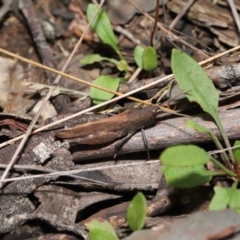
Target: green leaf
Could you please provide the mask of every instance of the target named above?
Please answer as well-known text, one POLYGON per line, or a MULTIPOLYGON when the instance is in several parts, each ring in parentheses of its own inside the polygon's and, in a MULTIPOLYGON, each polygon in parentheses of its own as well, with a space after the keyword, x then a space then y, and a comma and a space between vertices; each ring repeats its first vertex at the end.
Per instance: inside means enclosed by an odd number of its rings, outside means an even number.
POLYGON ((234 209, 238 211, 239 213, 240 207, 240 190, 235 188, 237 187, 237 182, 235 182, 232 186, 231 188, 225 188, 216 186, 214 189, 215 194, 211 201, 209 206, 209 210, 221 210, 225 209, 229 207, 234 209))
POLYGON ((207 163, 210 159, 210 156, 202 149, 195 145, 179 145, 177 146, 173 146, 168 148, 163 151, 160 157, 161 162, 162 160, 163 165, 168 166, 180 167, 189 166, 203 165, 207 163))
POLYGON ((233 149, 233 155, 236 162, 236 163, 240 163, 240 142, 238 139, 236 142, 235 140, 234 147, 239 146, 238 148, 233 149))
POLYGON ((149 46, 145 49, 144 50, 142 56, 142 66, 144 70, 148 71, 152 71, 157 67, 158 63, 156 51, 153 47, 149 46))
POLYGON ((219 95, 214 86, 212 82, 209 78, 204 70, 200 67, 196 61, 183 52, 173 48, 172 54, 171 61, 172 70, 175 78, 180 88, 185 94, 189 101, 193 102, 197 102, 202 108, 206 112, 213 116, 217 114, 218 103, 219 99, 219 95))
POLYGON ((213 141, 215 141, 216 138, 218 140, 215 134, 210 130, 205 127, 206 126, 201 125, 198 123, 190 119, 186 119, 186 126, 191 129, 196 130, 200 133, 206 133, 210 136, 213 141))
POLYGON ((210 181, 212 177, 220 173, 207 171, 204 166, 210 159, 210 156, 202 149, 197 146, 193 145, 179 145, 177 146, 173 146, 168 148, 160 155, 160 159, 164 165, 163 172, 169 185, 174 187, 181 188, 186 188, 195 187, 203 184, 210 181))
MULTIPOLYGON (((93 83, 99 86, 106 88, 110 90, 117 91, 118 89, 121 78, 112 78, 108 76, 103 76, 105 75, 98 77, 97 79, 93 81, 93 83)), ((99 104, 106 101, 111 99, 114 95, 114 94, 106 92, 102 90, 92 87, 90 89, 90 96, 93 100, 94 105, 95 104, 99 104)))
POLYGON ((229 188, 224 188, 216 186, 215 185, 214 190, 215 194, 211 201, 210 205, 209 206, 209 210, 221 210, 226 209, 229 203, 229 196, 231 192, 231 189, 229 188))
POLYGON ((132 200, 128 208, 127 213, 127 217, 128 223, 131 229, 134 231, 141 229, 142 229, 145 223, 146 216, 147 212, 147 204, 145 196, 140 192, 138 192, 132 200))
MULTIPOLYGON (((230 148, 231 147, 229 141, 221 123, 218 113, 218 107, 219 95, 214 86, 212 82, 208 77, 205 71, 199 66, 197 62, 186 54, 176 49, 173 49, 172 54, 171 61, 171 65, 172 69, 175 79, 178 84, 180 88, 185 94, 189 101, 198 103, 202 108, 203 110, 211 115, 215 121, 223 137, 224 141, 226 145, 230 150, 229 151, 231 158, 233 158, 232 152, 230 148)), ((230 163, 228 159, 226 162, 230 168, 230 163)))
POLYGON ((118 61, 114 59, 105 57, 100 56, 102 55, 96 54, 91 54, 83 58, 80 62, 80 63, 82 66, 95 63, 97 62, 106 61, 112 62, 113 64, 117 65, 118 61))
MULTIPOLYGON (((96 17, 92 23, 91 26, 93 29, 97 34, 103 43, 110 45, 118 54, 121 59, 123 59, 123 58, 118 48, 117 44, 117 40, 112 29, 112 27, 108 17, 106 13, 105 13, 101 8, 99 12, 98 12, 96 17)), ((90 21, 94 16, 98 8, 98 6, 93 4, 89 4, 87 10, 87 20, 90 21)))
POLYGON ((91 54, 83 58, 80 62, 80 63, 82 66, 95 63, 97 62, 106 61, 110 62, 114 64, 115 64, 119 71, 122 71, 129 72, 131 69, 128 64, 125 60, 118 61, 118 60, 111 58, 104 57, 98 54, 91 54))
POLYGON ((119 239, 116 234, 114 229, 111 224, 107 221, 102 219, 100 220, 98 220, 94 219, 87 223, 86 224, 87 228, 88 226, 89 231, 89 235, 91 240, 117 240, 119 239))
POLYGON ((136 63, 139 68, 143 69, 142 61, 142 57, 144 50, 144 48, 140 46, 136 46, 134 50, 134 59, 136 63))
POLYGON ((169 185, 176 188, 190 188, 198 186, 208 182, 213 178, 211 177, 216 175, 216 173, 208 171, 203 167, 205 166, 190 166, 180 167, 164 166, 163 168, 163 172, 166 178, 168 185, 169 185))

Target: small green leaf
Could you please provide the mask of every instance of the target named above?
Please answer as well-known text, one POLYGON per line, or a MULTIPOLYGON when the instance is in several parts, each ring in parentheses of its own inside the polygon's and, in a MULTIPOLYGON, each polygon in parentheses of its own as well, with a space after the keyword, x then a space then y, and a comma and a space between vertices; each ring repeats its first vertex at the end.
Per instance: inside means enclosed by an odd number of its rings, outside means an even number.
POLYGON ((118 61, 116 65, 119 71, 129 72, 130 71, 130 67, 126 61, 124 60, 120 60, 122 61, 118 61))
POLYGON ((233 149, 233 155, 236 162, 236 163, 240 163, 240 142, 238 139, 236 142, 235 140, 234 147, 239 146, 238 148, 233 149))
POLYGON ((231 189, 229 188, 224 188, 216 186, 215 185, 214 190, 215 194, 211 201, 210 205, 209 206, 209 210, 221 210, 226 209, 229 203, 229 196, 231 192, 231 189))
POLYGON ((201 125, 194 121, 190 119, 186 119, 186 126, 191 129, 196 130, 200 133, 207 133, 212 139, 212 141, 215 136, 216 138, 216 135, 210 130, 205 127, 206 126, 201 125))
POLYGON ((231 188, 225 188, 216 186, 214 189, 215 194, 211 201, 209 206, 209 210, 221 210, 225 209, 229 207, 234 209, 238 211, 239 213, 240 207, 240 190, 235 188, 237 187, 237 182, 235 182, 232 186, 231 188))
POLYGON ((156 51, 153 47, 150 46, 145 49, 144 50, 142 56, 142 66, 144 70, 148 71, 152 71, 157 67, 158 63, 156 51))
POLYGON ((201 125, 194 121, 190 119, 187 119, 186 122, 186 126, 191 129, 197 130, 200 133, 207 133, 211 138, 217 146, 219 150, 220 149, 224 149, 223 148, 221 144, 215 134, 210 130, 205 127, 206 126, 201 125))
POLYGON ((190 188, 198 186, 208 182, 213 178, 211 177, 216 175, 216 173, 208 171, 203 167, 205 166, 190 166, 180 167, 164 166, 163 168, 163 172, 166 178, 168 184, 173 187, 180 188, 190 188))
MULTIPOLYGON (((98 77, 97 79, 93 81, 93 83, 99 86, 106 88, 110 90, 117 91, 118 89, 121 78, 112 78, 108 76, 103 76, 105 75, 98 77)), ((99 104, 106 101, 111 99, 114 95, 114 94, 106 92, 102 90, 92 87, 90 89, 90 96, 93 100, 94 105, 95 104, 99 104)))
POLYGON ((160 158, 162 162, 165 166, 175 166, 173 167, 190 166, 203 165, 207 163, 209 161, 210 157, 205 151, 197 146, 193 145, 177 145, 179 146, 174 146, 170 147, 163 151, 160 157, 160 158))
POLYGON ((87 223, 86 224, 87 228, 88 226, 89 232, 89 236, 91 240, 119 240, 119 239, 116 234, 113 227, 112 226, 108 221, 101 219, 95 220, 97 219, 94 219, 87 223))
POLYGON ((143 69, 142 61, 142 57, 144 50, 144 48, 140 46, 136 46, 134 50, 134 59, 136 63, 139 68, 143 69))
POLYGON ((102 55, 96 54, 91 54, 83 58, 80 62, 80 63, 82 66, 95 63, 97 62, 106 61, 112 62, 113 64, 117 65, 118 61, 114 59, 105 57, 100 56, 102 55))
MULTIPOLYGON (((91 25, 91 26, 93 29, 97 34, 103 43, 110 45, 118 54, 121 59, 123 59, 123 58, 118 48, 117 44, 117 40, 112 29, 112 27, 108 17, 106 13, 105 13, 101 8, 99 12, 98 12, 96 17, 91 25)), ((96 12, 98 8, 98 6, 93 4, 89 4, 87 10, 87 20, 89 21, 92 19, 96 12)))
POLYGON ((186 188, 195 187, 203 184, 210 181, 213 175, 214 176, 219 174, 216 172, 211 172, 206 170, 204 166, 210 159, 210 156, 202 149, 197 146, 193 145, 180 145, 174 146, 168 148, 160 155, 160 159, 164 165, 163 172, 166 178, 169 185, 174 187, 181 188, 186 188))
MULTIPOLYGON (((191 129, 197 130, 200 133, 207 133, 211 138, 219 150, 223 150, 223 146, 222 145, 215 134, 210 130, 205 127, 206 126, 201 125, 194 121, 190 119, 187 119, 186 122, 186 126, 191 129)), ((224 159, 227 163, 228 160, 228 156, 227 158, 226 152, 222 152, 222 155, 224 159)))
POLYGON ((127 217, 128 223, 131 229, 134 231, 141 229, 144 227, 147 211, 147 205, 145 196, 140 192, 138 192, 132 200, 128 208, 127 213, 127 217))

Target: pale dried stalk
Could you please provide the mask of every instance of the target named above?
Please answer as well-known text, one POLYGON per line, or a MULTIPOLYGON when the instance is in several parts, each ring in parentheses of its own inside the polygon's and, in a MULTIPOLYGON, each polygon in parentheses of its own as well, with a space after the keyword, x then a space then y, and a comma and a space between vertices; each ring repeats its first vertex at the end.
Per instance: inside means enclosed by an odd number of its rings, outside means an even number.
MULTIPOLYGON (((39 171, 47 173, 57 173, 58 171, 44 167, 42 167, 38 165, 20 165, 14 164, 11 169, 23 171, 30 170, 39 171)), ((88 178, 75 175, 67 175, 76 179, 86 180, 91 182, 100 184, 104 184, 105 182, 95 180, 88 178)), ((6 164, 0 164, 0 168, 4 168, 3 169, 7 168, 8 165, 6 164)), ((5 182, 12 178, 7 178, 3 181, 5 182)))
POLYGON ((43 177, 58 176, 67 176, 71 175, 72 176, 79 173, 93 171, 97 170, 112 169, 120 167, 129 166, 140 165, 138 164, 145 165, 152 164, 158 162, 160 164, 159 160, 151 160, 146 162, 140 163, 127 163, 115 165, 98 167, 91 168, 85 169, 79 169, 64 171, 54 172, 46 174, 40 174, 28 176, 24 176, 15 178, 9 178, 2 181, 5 182, 9 182, 22 180, 38 178, 43 177))
POLYGON ((130 83, 131 82, 135 80, 138 75, 139 75, 142 70, 139 66, 132 75, 128 82, 130 83))
POLYGON ((238 29, 239 34, 240 32, 240 22, 239 17, 235 4, 233 0, 228 0, 228 2, 230 6, 234 19, 238 29))
POLYGON ((177 23, 183 16, 188 10, 191 6, 195 0, 188 0, 188 1, 184 6, 179 13, 172 22, 169 26, 170 30, 171 28, 172 30, 177 23))

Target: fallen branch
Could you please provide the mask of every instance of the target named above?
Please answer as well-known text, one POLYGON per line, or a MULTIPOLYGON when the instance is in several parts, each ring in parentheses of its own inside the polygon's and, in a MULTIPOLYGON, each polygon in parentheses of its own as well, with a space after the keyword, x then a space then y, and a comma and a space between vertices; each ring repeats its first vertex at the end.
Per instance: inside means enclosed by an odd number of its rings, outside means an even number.
MULTIPOLYGON (((182 144, 194 144, 206 142, 211 140, 207 134, 200 134, 193 130, 189 129, 185 126, 185 122, 186 118, 180 117, 181 118, 176 118, 158 122, 154 127, 145 130, 146 138, 148 142, 149 150, 158 149, 162 149, 173 145, 182 144)), ((109 157, 114 156, 115 150, 114 143, 106 146, 99 146, 75 145, 72 149, 76 151, 73 154, 73 158, 75 162, 79 162, 84 160, 88 160, 105 157, 109 157)), ((225 130, 230 140, 233 139, 238 139, 240 136, 240 125, 239 121, 240 109, 233 109, 235 110, 230 110, 220 113, 220 117, 223 124, 225 130)), ((136 152, 145 151, 144 145, 141 132, 138 132, 126 143, 118 153, 119 155, 129 153, 136 152)), ((195 117, 191 119, 203 125, 208 128, 215 133, 219 139, 222 139, 216 126, 209 118, 207 114, 202 114, 201 116, 195 117)), ((74 145, 74 139, 69 140, 70 145, 74 145)))

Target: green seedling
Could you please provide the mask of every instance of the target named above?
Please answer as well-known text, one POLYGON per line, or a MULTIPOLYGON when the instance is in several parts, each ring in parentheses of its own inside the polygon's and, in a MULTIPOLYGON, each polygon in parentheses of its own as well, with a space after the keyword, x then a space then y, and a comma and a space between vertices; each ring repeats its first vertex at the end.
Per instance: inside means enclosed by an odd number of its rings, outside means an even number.
MULTIPOLYGON (((102 42, 108 45, 113 48, 118 55, 120 60, 115 60, 117 59, 105 57, 98 54, 92 54, 85 57, 80 62, 82 66, 95 63, 97 62, 106 61, 113 63, 117 67, 119 71, 123 71, 127 73, 131 71, 131 69, 126 62, 123 57, 117 45, 118 43, 113 31, 110 21, 106 13, 101 9, 97 14, 95 19, 91 25, 92 29, 97 33, 102 42)), ((117 91, 120 83, 120 78, 112 78, 108 76, 100 76, 99 78, 95 79, 94 83, 100 86, 107 88, 107 89, 117 91)), ((93 104, 98 104, 111 99, 114 95, 98 89, 91 87, 90 90, 90 96, 93 100, 93 104)), ((89 4, 87 10, 87 18, 89 22, 96 13, 98 6, 93 4, 89 4)), ((124 80, 124 78, 121 79, 124 80)))
POLYGON ((116 234, 114 229, 110 223, 106 220, 102 219, 94 219, 84 225, 88 226, 87 227, 89 231, 89 234, 90 240, 119 240, 119 239, 116 234))
MULTIPOLYGON (((95 19, 92 23, 91 25, 92 29, 96 32, 101 41, 106 44, 113 48, 118 55, 118 56, 120 60, 118 60, 111 58, 105 57, 98 54, 92 54, 87 56, 83 59, 79 62, 83 65, 91 64, 96 62, 107 61, 111 62, 111 63, 115 64, 119 71, 123 71, 128 72, 130 68, 125 60, 122 55, 118 47, 118 43, 117 39, 114 34, 110 21, 106 13, 101 8, 100 10, 97 14, 95 19)), ((87 20, 90 21, 93 17, 95 14, 97 10, 97 5, 91 4, 89 4, 87 10, 87 20)))
POLYGON ((146 48, 145 49, 139 46, 136 46, 134 50, 134 57, 136 64, 137 62, 138 67, 147 71, 150 73, 157 67, 158 63, 156 50, 152 47, 150 46, 146 48))
MULTIPOLYGON (((140 192, 138 192, 134 197, 131 202, 128 208, 127 213, 126 215, 129 227, 134 231, 144 228, 147 212, 147 204, 145 196, 140 192)), ((88 222, 85 224, 87 227, 89 231, 89 236, 91 240, 117 240, 119 239, 116 234, 114 229, 110 223, 106 220, 102 219, 92 219, 92 220, 88 222)))
POLYGON ((199 66, 197 62, 186 54, 176 49, 174 49, 172 53, 171 64, 173 73, 177 83, 182 91, 185 92, 185 95, 190 102, 194 102, 198 103, 203 110, 209 114, 213 118, 221 133, 225 143, 229 150, 230 157, 233 159, 232 151, 230 148, 230 144, 226 134, 224 130, 218 114, 218 109, 219 95, 214 86, 212 82, 209 78, 204 70, 199 66))
POLYGON ((174 187, 179 188, 189 188, 198 186, 208 182, 215 176, 231 176, 236 177, 237 175, 227 169, 221 164, 219 163, 209 155, 202 149, 197 146, 193 145, 179 145, 177 146, 169 147, 161 154, 160 159, 164 165, 163 172, 167 180, 168 184, 174 187), (216 163, 220 170, 215 172, 209 171, 205 168, 205 164, 209 161, 213 161, 212 162, 216 163))
MULTIPOLYGON (((100 10, 97 14, 96 18, 94 20, 91 25, 92 28, 97 34, 103 43, 110 45, 116 52, 120 58, 121 59, 123 59, 123 57, 120 52, 117 45, 118 43, 117 39, 114 34, 110 21, 106 13, 101 8, 100 10)), ((90 21, 94 16, 98 8, 98 6, 93 4, 89 4, 87 10, 87 20, 90 21)))
POLYGON ((142 59, 143 51, 144 53, 144 48, 140 46, 136 46, 134 50, 134 59, 136 63, 139 68, 143 69, 142 59))
POLYGON ((209 206, 209 209, 212 210, 222 210, 230 207, 236 210, 236 212, 240 213, 240 190, 238 189, 237 188, 237 182, 235 182, 232 186, 231 188, 225 188, 216 186, 214 189, 215 194, 209 206))
POLYGON ((145 196, 140 192, 135 195, 135 196, 132 200, 128 208, 126 217, 127 217, 128 224, 130 228, 134 231, 142 229, 144 227, 147 213, 147 204, 145 196))
POLYGON ((227 154, 223 151, 223 147, 213 132, 209 130, 205 127, 189 119, 186 122, 186 126, 203 134, 208 134, 216 145, 219 150, 222 150, 222 156, 225 166, 215 159, 202 149, 194 145, 181 145, 167 148, 160 156, 163 166, 163 172, 169 185, 179 188, 186 188, 195 187, 208 182, 215 176, 225 176, 230 178, 233 180, 233 184, 231 188, 214 187, 215 194, 210 205, 210 210, 216 210, 231 207, 240 213, 240 207, 239 203, 240 197, 240 191, 237 187, 240 177, 240 169, 238 165, 240 161, 240 141, 236 141, 234 151, 231 150, 229 141, 221 123, 218 113, 218 106, 219 96, 212 82, 208 77, 203 69, 190 57, 186 54, 178 50, 174 49, 172 55, 172 70, 177 83, 189 101, 198 103, 202 109, 210 115, 218 127, 218 128, 221 133, 225 143, 228 148, 230 159, 227 154), (208 171, 205 166, 210 161, 220 170, 212 171, 208 171))
MULTIPOLYGON (((103 61, 107 61, 113 63, 117 68, 120 72, 124 72, 126 77, 132 75, 132 69, 122 55, 118 47, 117 39, 114 34, 112 26, 108 17, 106 13, 101 9, 97 14, 94 20, 91 25, 91 28, 95 31, 102 42, 112 47, 117 54, 119 59, 110 58, 103 56, 99 54, 92 54, 87 56, 80 61, 80 63, 82 66, 99 62, 103 61)), ((158 66, 156 50, 152 47, 148 47, 144 49, 139 46, 137 46, 134 51, 134 57, 136 62, 139 67, 145 70, 151 74, 153 70, 158 66)), ((113 97, 113 95, 97 89, 90 87, 90 95, 93 99, 94 105, 110 99, 109 96, 113 97)), ((109 83, 109 87, 114 85, 110 90, 118 89, 115 84, 116 84, 116 80, 107 76, 101 76, 101 80, 95 79, 94 83, 98 84, 107 88, 106 80, 115 83, 109 83)), ((93 4, 89 4, 87 10, 87 20, 90 21, 96 13, 98 6, 93 4)), ((126 80, 124 77, 122 80, 126 80)))

